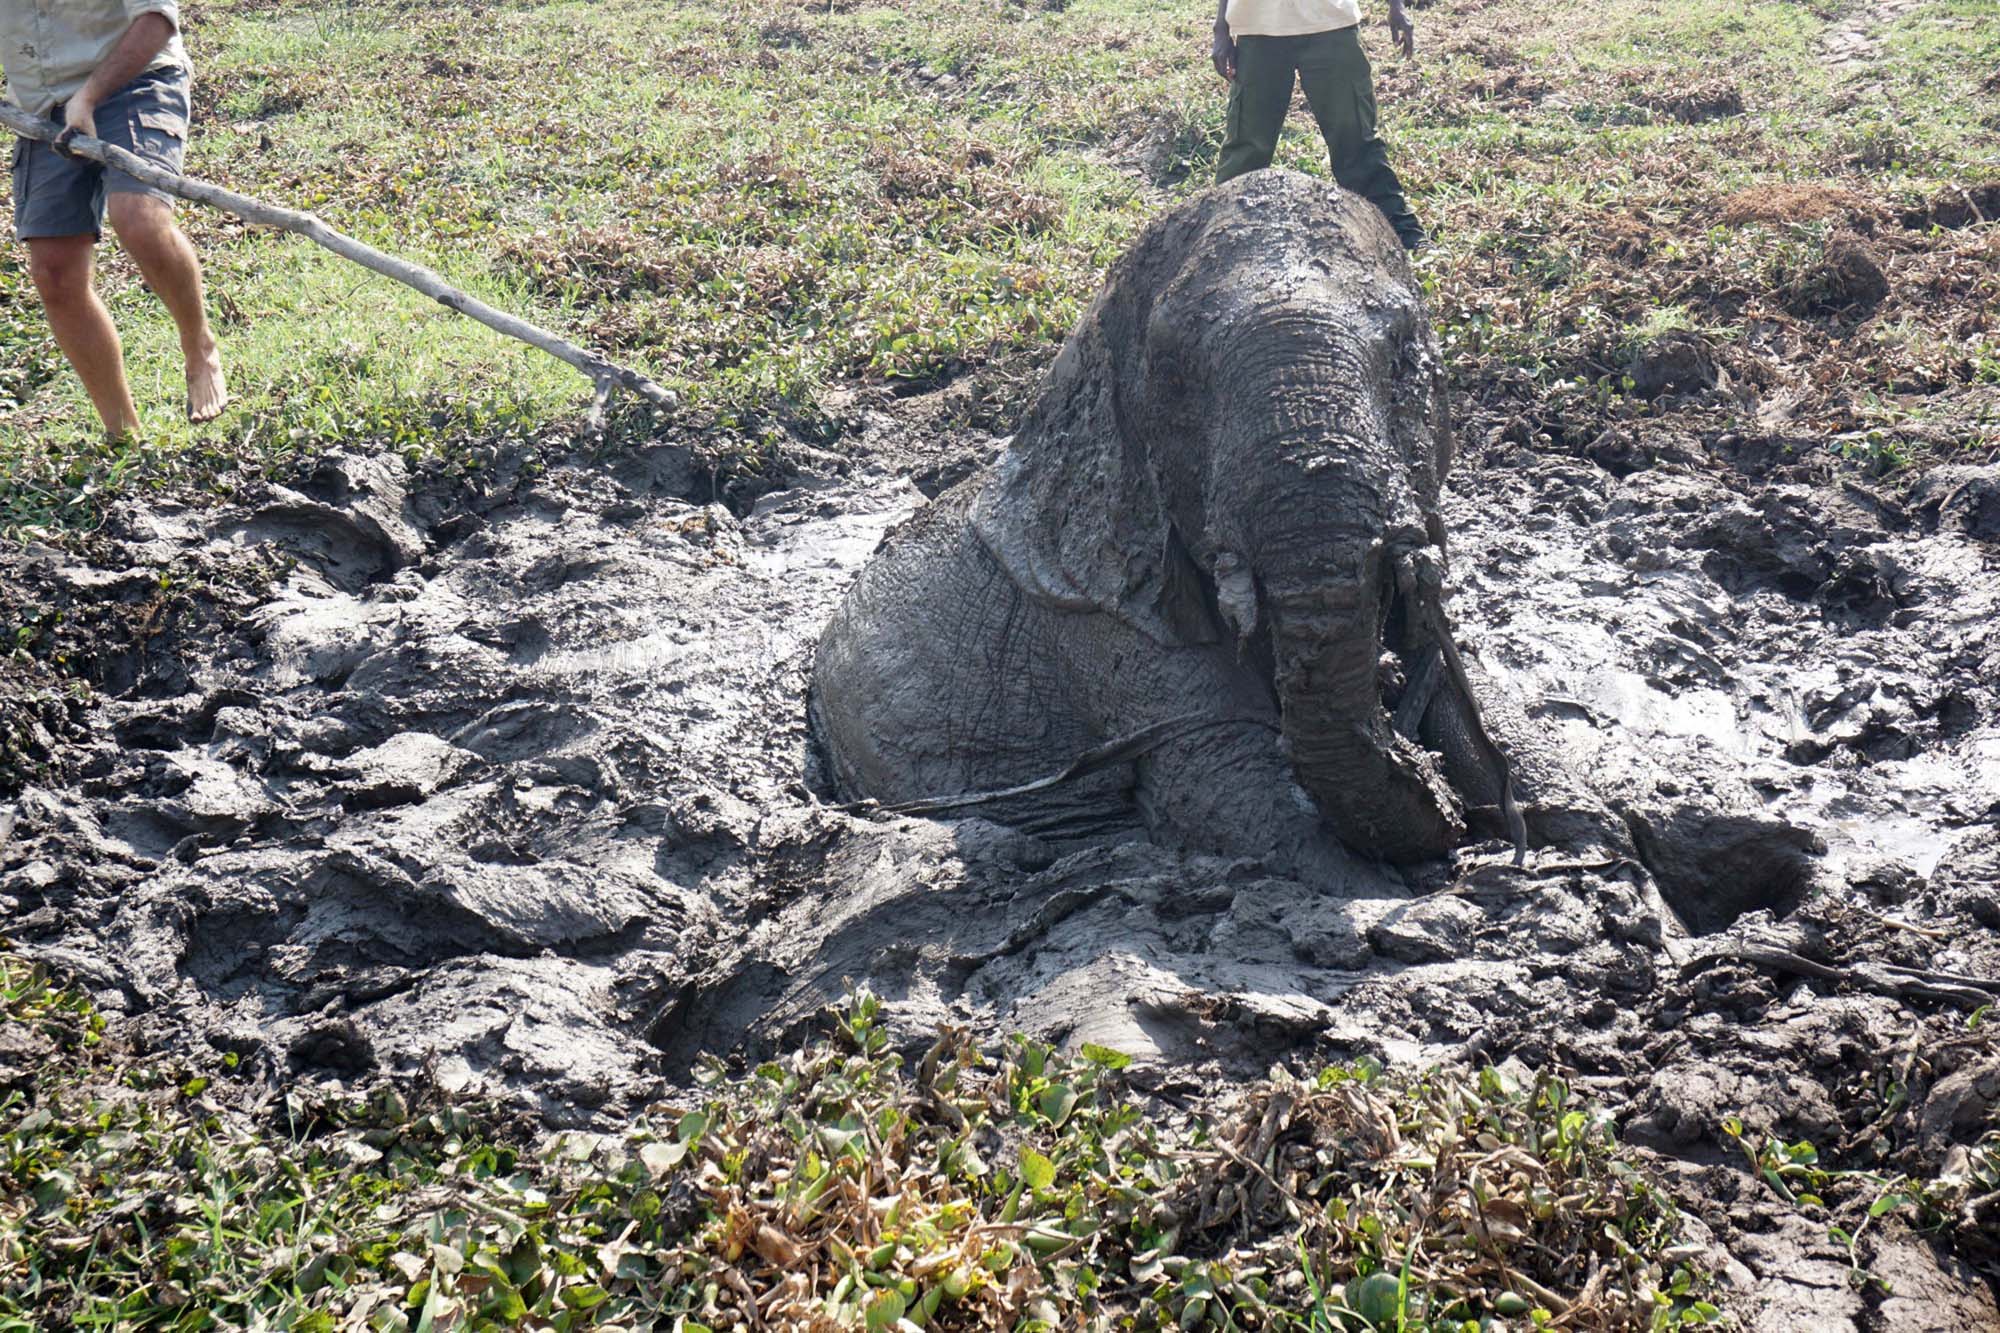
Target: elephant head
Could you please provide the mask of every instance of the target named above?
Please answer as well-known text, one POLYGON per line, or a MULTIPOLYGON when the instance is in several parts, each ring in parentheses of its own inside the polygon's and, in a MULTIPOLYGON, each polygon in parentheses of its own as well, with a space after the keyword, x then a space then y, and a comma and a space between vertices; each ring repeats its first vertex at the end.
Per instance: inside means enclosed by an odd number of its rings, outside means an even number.
MULTIPOLYGON (((1118 267, 1060 356, 1045 392, 972 512, 973 531, 1023 588, 1052 605, 1108 611, 1164 643, 1234 639, 1240 655, 1264 674, 1298 778, 1348 845, 1396 862, 1442 855, 1463 837, 1466 789, 1493 786, 1491 770, 1465 749, 1443 767, 1391 713, 1401 678, 1437 649, 1442 625, 1435 574, 1443 562, 1436 499, 1451 453, 1442 369, 1423 303, 1392 231, 1370 203, 1304 176, 1266 170, 1213 190, 1155 225, 1118 267)), ((1469 697, 1438 716, 1475 715, 1469 697)))

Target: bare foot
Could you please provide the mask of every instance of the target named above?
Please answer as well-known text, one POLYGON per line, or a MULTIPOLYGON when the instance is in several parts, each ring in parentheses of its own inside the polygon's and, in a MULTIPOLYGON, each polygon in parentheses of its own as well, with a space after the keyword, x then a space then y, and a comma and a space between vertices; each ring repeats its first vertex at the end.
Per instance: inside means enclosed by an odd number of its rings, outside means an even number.
POLYGON ((205 352, 187 355, 188 417, 191 422, 200 423, 212 420, 220 415, 229 402, 229 394, 218 350, 211 342, 205 352))

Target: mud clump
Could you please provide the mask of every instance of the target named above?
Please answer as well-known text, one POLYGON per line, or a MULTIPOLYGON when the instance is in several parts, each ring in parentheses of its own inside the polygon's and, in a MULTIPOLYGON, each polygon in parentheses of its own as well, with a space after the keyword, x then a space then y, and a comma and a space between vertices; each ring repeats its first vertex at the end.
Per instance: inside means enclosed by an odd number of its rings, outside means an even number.
POLYGON ((1814 833, 1782 821, 1748 815, 1720 814, 1697 807, 1683 807, 1661 817, 1634 817, 1633 828, 1642 856, 1660 883, 1661 890, 1689 929, 1700 935, 1722 930, 1750 911, 1763 911, 1782 917, 1797 907, 1813 884, 1817 860, 1826 850, 1826 843, 1814 833))
POLYGON ((1836 236, 1828 242, 1820 259, 1793 277, 1783 292, 1784 304, 1792 313, 1806 317, 1832 315, 1858 319, 1874 314, 1889 295, 1890 285, 1878 259, 1866 244, 1854 236, 1836 236))
POLYGON ((1966 835, 1947 851, 1932 875, 1931 890, 1942 906, 1965 913, 1990 929, 2000 930, 2000 828, 1990 825, 1966 835))
POLYGON ((378 1066, 372 1043, 365 1032, 351 1019, 341 1019, 309 1028, 293 1039, 287 1051, 288 1059, 293 1068, 301 1070, 323 1070, 350 1077, 373 1071, 378 1066))
POLYGON ((19 792, 26 783, 53 779, 60 756, 87 735, 87 712, 83 696, 58 674, 35 664, 0 660, 0 800, 19 792))
POLYGON ((1657 399, 1670 394, 1695 394, 1714 389, 1719 381, 1719 371, 1711 345, 1698 334, 1677 330, 1659 336, 1642 345, 1632 356, 1626 371, 1633 383, 1633 392, 1646 399, 1657 399))
POLYGON ((1612 215, 1604 218, 1601 229, 1609 244, 1610 253, 1631 265, 1641 265, 1652 251, 1654 240, 1653 229, 1639 218, 1629 215, 1612 215))
POLYGON ((1931 469, 1915 486, 1912 497, 1918 511, 1941 530, 1954 531, 1987 543, 2000 543, 2000 465, 1971 466, 1947 465, 1931 469))
POLYGON ((1915 230, 1937 227, 1953 229, 2000 221, 2000 180, 1947 189, 1926 203, 1903 213, 1900 219, 1905 227, 1915 230))

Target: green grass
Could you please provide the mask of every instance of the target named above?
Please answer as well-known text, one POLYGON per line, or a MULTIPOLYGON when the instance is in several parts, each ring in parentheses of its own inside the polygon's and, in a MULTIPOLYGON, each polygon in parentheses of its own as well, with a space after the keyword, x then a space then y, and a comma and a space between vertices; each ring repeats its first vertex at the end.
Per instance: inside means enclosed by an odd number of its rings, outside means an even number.
POLYGON ((0 1333, 64 1325, 87 1329, 695 1329, 739 1327, 752 1300, 774 1327, 877 1330, 1234 1329, 1432 1333, 1538 1327, 1590 1283, 1592 1328, 1661 1330, 1716 1319, 1672 1202, 1615 1147, 1608 1120, 1553 1079, 1518 1088, 1497 1072, 1388 1075, 1369 1062, 1252 1088, 1232 1118, 1155 1120, 1122 1079, 1123 1058, 1091 1046, 1073 1058, 1021 1038, 989 1051, 947 1032, 913 1068, 890 1050, 865 993, 831 1015, 828 1038, 742 1076, 713 1071, 697 1099, 654 1109, 620 1134, 530 1138, 487 1109, 428 1088, 411 1101, 383 1086, 364 1099, 288 1097, 255 1123, 238 1113, 250 1068, 226 1054, 201 1069, 135 1055, 84 997, 0 956, 0 1036, 50 1055, 31 1079, 0 1095, 0 1333))
MULTIPOLYGON (((637 365, 679 390, 686 407, 672 424, 629 418, 624 429, 701 433, 722 453, 800 436, 839 447, 828 390, 868 382, 923 386, 968 373, 993 378, 988 424, 1004 429, 1110 261, 1150 215, 1206 182, 1221 133, 1222 87, 1205 65, 1206 16, 1133 0, 772 3, 506 3, 479 9, 216 0, 190 20, 199 73, 193 171, 279 203, 311 208, 365 240, 435 267, 473 292, 637 365)), ((1828 181, 1897 212, 1998 173, 1986 80, 2000 57, 2000 4, 1939 0, 1886 28, 1879 63, 1860 77, 1827 68, 1818 52, 1836 6, 1768 0, 1623 0, 1559 11, 1523 0, 1442 0, 1419 9, 1421 61, 1400 62, 1371 25, 1385 131, 1420 212, 1446 240, 1423 271, 1462 389, 1475 400, 1518 371, 1555 413, 1638 411, 1602 394, 1571 400, 1556 386, 1617 377, 1611 358, 1658 309, 1685 309, 1693 328, 1731 330, 1780 306, 1786 266, 1824 240, 1778 222, 1717 226, 1722 202, 1745 186, 1828 181), (1722 84, 1741 93, 1745 114, 1682 125, 1660 98, 1722 84)), ((224 467, 259 472, 333 446, 400 447, 447 455, 471 440, 577 430, 588 388, 572 371, 298 242, 193 213, 239 401, 221 423, 197 431, 176 420, 180 372, 168 322, 114 247, 104 268, 153 444, 134 459, 79 461, 93 418, 43 331, 11 248, 0 261, 0 526, 90 524, 106 495, 136 483, 207 485, 224 467)), ((1887 350, 1828 319, 1798 327, 1780 374, 1811 386, 1799 425, 1829 434, 1896 424, 1833 383, 1932 397, 1928 412, 1979 445, 1994 418, 1988 344, 1974 341, 1960 367, 1916 363, 1894 348, 1952 340, 1958 313, 1996 297, 1989 228, 1885 238, 1900 295, 1883 320, 1921 326, 1887 350)), ((1280 150, 1280 164, 1324 174, 1322 151, 1301 114, 1280 150)))

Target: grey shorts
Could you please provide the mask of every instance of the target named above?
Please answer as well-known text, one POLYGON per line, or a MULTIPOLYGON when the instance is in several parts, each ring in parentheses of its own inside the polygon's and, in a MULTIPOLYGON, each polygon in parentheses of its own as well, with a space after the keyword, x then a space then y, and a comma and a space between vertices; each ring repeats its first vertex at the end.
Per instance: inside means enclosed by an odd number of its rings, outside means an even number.
MULTIPOLYGON (((21 240, 101 234, 107 194, 126 193, 172 198, 117 170, 57 153, 50 144, 18 138, 15 145, 12 169, 16 237, 21 240)), ((96 108, 96 136, 172 171, 181 171, 190 112, 190 77, 186 68, 170 67, 144 72, 96 108)), ((60 122, 63 112, 59 105, 51 114, 60 122)))

